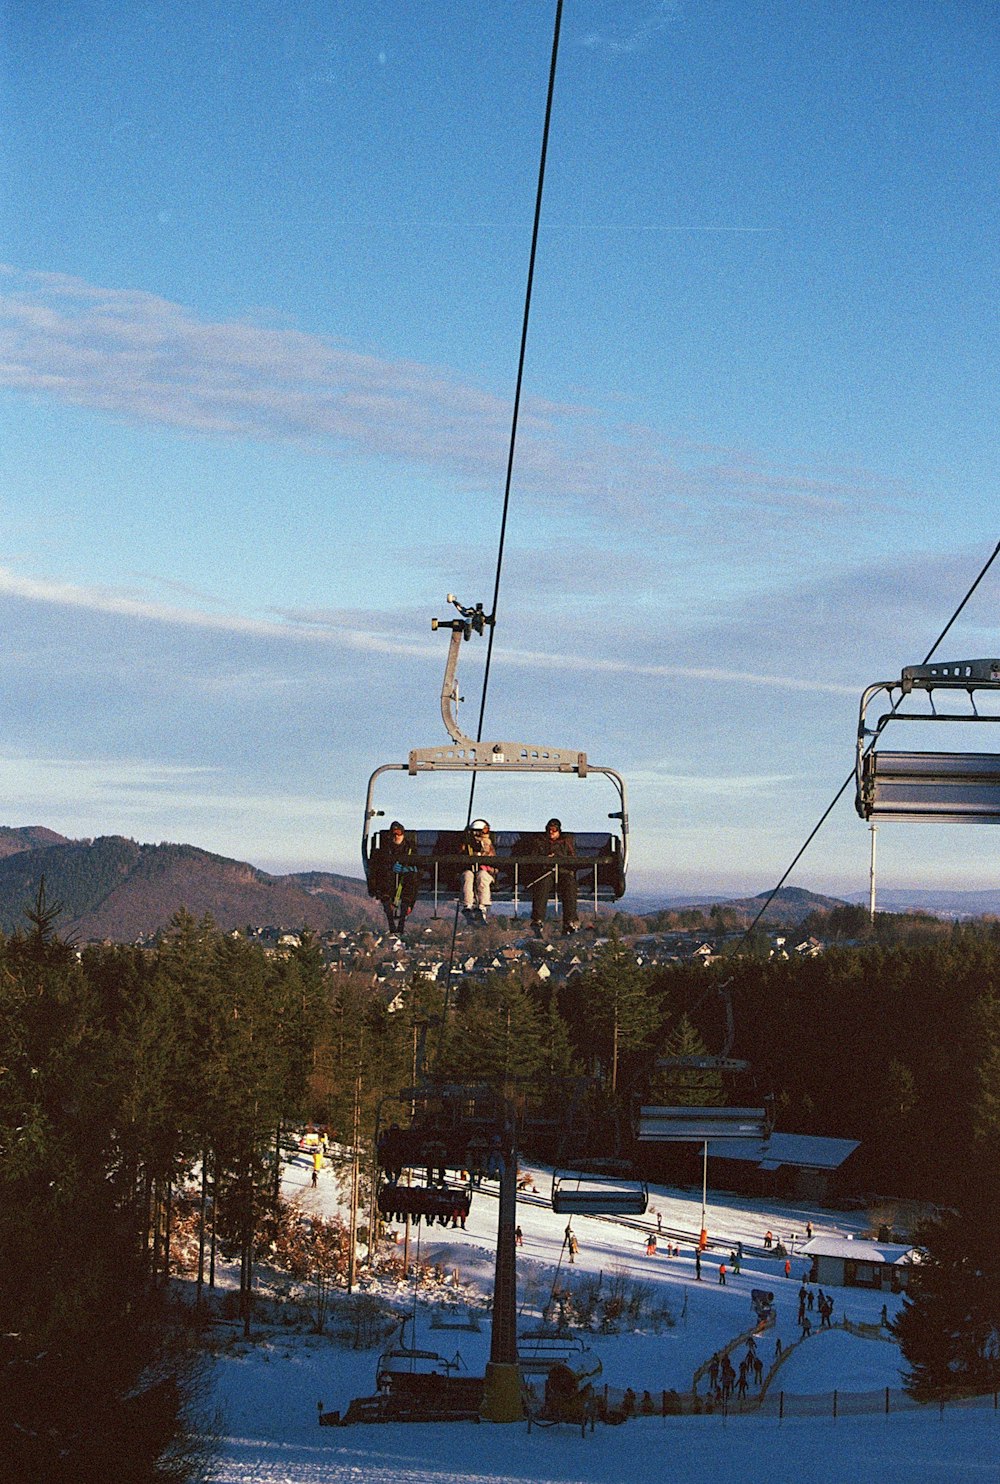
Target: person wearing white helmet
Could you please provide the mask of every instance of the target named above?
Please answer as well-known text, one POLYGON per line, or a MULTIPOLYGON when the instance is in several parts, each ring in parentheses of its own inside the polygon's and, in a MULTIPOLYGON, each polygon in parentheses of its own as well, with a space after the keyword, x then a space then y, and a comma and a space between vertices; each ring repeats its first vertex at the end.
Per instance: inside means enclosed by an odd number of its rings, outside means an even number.
POLYGON ((492 887, 496 869, 480 858, 496 856, 496 848, 490 830, 490 824, 484 819, 475 819, 470 826, 462 848, 464 853, 477 858, 461 874, 460 879, 463 915, 470 924, 485 924, 491 901, 492 887))

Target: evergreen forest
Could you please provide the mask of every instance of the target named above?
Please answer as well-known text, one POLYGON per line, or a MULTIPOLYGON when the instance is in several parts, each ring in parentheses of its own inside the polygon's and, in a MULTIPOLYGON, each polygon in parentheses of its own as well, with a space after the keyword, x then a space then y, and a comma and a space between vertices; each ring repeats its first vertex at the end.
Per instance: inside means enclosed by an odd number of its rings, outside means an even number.
MULTIPOLYGON (((996 1181, 1000 1120, 1000 932, 990 923, 959 927, 918 946, 835 948, 815 958, 775 961, 747 955, 711 965, 641 970, 625 941, 613 935, 579 977, 555 989, 527 969, 456 989, 446 1006, 442 987, 417 977, 392 1011, 370 972, 331 971, 310 936, 280 956, 181 911, 155 947, 89 946, 80 951, 63 938, 42 890, 23 927, 0 940, 0 1459, 5 1478, 79 1479, 113 1449, 122 1482, 187 1477, 193 1464, 181 1417, 198 1388, 198 1302, 179 1312, 168 1298, 176 1229, 183 1213, 197 1236, 197 1301, 211 1288, 218 1252, 241 1262, 239 1316, 249 1328, 256 1261, 284 1240, 277 1180, 287 1140, 310 1123, 358 1151, 362 1195, 370 1192, 379 1112, 422 1078, 491 1085, 522 1109, 549 1108, 548 1125, 524 1123, 524 1153, 557 1159, 568 1136, 584 1135, 597 1153, 622 1152, 638 1102, 686 1097, 656 1059, 718 1051, 727 1039, 727 998, 735 1027, 734 1055, 748 1058, 774 1101, 778 1129, 859 1139, 851 1176, 858 1196, 910 1196, 945 1207, 944 1219, 925 1234, 933 1259, 900 1328, 918 1389, 981 1380, 999 1327, 998 1286, 980 1238, 996 1181), (567 1111, 580 1104, 585 1117, 571 1129, 567 1111)), ((324 1262, 331 1281, 345 1281, 347 1237, 329 1231, 324 1262)))

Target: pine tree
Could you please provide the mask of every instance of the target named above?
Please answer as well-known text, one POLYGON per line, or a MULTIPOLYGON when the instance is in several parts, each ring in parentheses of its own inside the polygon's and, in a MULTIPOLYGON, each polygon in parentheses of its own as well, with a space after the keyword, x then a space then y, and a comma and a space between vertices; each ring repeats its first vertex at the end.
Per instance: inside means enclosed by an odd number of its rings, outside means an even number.
POLYGON ((894 1327, 908 1365, 907 1386, 922 1401, 954 1394, 994 1391, 1000 1381, 1000 1273, 996 1267, 994 1198, 992 1188, 976 1187, 959 1210, 945 1215, 940 1221, 921 1230, 918 1237, 924 1247, 923 1261, 913 1269, 909 1289, 894 1327))
POLYGON ((185 1378, 169 1358, 165 1315, 146 1278, 141 1236, 119 1135, 125 1093, 121 1039, 124 1019, 104 1014, 109 975, 98 975, 98 990, 72 948, 55 933, 54 912, 40 894, 30 915, 30 930, 0 944, 0 1178, 0 1251, 4 1256, 0 1288, 0 1476, 6 1479, 45 1479, 47 1484, 106 1477, 110 1459, 122 1484, 160 1478, 159 1459, 177 1432, 185 1378))
POLYGON ((633 953, 617 935, 613 934, 609 942, 597 950, 592 967, 566 1002, 570 1025, 579 1027, 578 1044, 591 1061, 597 1061, 608 1070, 606 1080, 612 1096, 618 1092, 620 1057, 642 1047, 656 1031, 661 1019, 659 1007, 650 990, 649 975, 636 964, 633 953))
POLYGON ((494 975, 479 983, 465 996, 457 1014, 441 1070, 459 1082, 483 1081, 509 1097, 517 1083, 537 1083, 544 1073, 548 1057, 547 1017, 534 994, 523 986, 516 975, 494 975))
MULTIPOLYGON (((657 1069, 651 1076, 649 1094, 651 1102, 664 1106, 722 1106, 726 1096, 721 1073, 717 1070, 677 1065, 657 1069)), ((660 1054, 664 1060, 681 1062, 708 1056, 708 1049, 687 1013, 681 1015, 674 1029, 664 1042, 660 1054)))

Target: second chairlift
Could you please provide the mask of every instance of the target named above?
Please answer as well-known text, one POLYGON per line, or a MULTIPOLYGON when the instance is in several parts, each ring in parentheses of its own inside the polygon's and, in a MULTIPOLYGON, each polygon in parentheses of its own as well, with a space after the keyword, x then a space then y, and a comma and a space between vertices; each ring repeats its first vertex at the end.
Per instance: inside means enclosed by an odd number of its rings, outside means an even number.
POLYGON ((579 1081, 568 1098, 563 1145, 552 1179, 551 1204, 553 1211, 566 1215, 642 1216, 648 1207, 648 1185, 636 1176, 631 1159, 624 1157, 631 1149, 633 1131, 624 1129, 615 1117, 609 1134, 607 1119, 598 1117, 588 1102, 587 1091, 591 1084, 579 1081))
POLYGON ((986 723, 1000 721, 1000 713, 977 708, 976 693, 995 696, 1000 690, 1000 660, 994 658, 904 667, 899 680, 874 683, 866 689, 861 699, 856 754, 856 810, 866 821, 965 823, 1000 823, 1000 754, 977 752, 887 751, 879 746, 884 731, 891 722, 986 723), (891 705, 872 728, 867 725, 868 707, 882 694, 891 705), (926 709, 899 709, 920 695, 926 696, 926 709), (968 703, 958 710, 950 701, 963 691, 968 703), (947 697, 944 710, 935 703, 935 691, 947 697))

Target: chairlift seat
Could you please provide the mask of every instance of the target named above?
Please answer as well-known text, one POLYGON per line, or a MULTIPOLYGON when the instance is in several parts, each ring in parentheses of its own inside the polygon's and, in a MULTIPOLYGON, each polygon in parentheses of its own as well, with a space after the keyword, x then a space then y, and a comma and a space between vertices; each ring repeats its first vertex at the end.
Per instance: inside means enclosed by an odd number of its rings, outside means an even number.
POLYGON ((859 814, 867 820, 905 822, 971 823, 1000 823, 1000 754, 984 753, 891 752, 872 750, 862 759, 860 784, 856 803, 859 814))
MULTIPOLYGON (((496 852, 494 856, 471 856, 462 848, 467 838, 462 830, 417 830, 407 831, 407 841, 413 853, 408 862, 418 870, 418 900, 436 900, 442 895, 458 892, 462 872, 479 863, 495 868, 492 896, 494 901, 530 900, 532 884, 540 874, 552 870, 554 865, 560 873, 570 869, 576 876, 579 890, 601 901, 615 901, 625 892, 625 874, 621 840, 608 832, 573 832, 575 858, 554 858, 532 851, 531 846, 539 840, 540 830, 499 830, 491 833, 496 852)), ((374 833, 365 867, 370 895, 376 895, 376 885, 382 875, 381 858, 388 845, 388 831, 380 830, 374 833)))
POLYGON ((762 1107, 643 1106, 640 1110, 638 1136, 639 1142, 656 1143, 752 1140, 759 1143, 769 1138, 770 1126, 766 1109, 762 1107))

